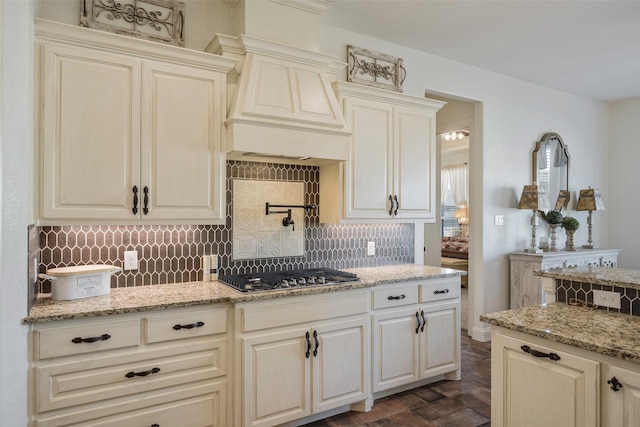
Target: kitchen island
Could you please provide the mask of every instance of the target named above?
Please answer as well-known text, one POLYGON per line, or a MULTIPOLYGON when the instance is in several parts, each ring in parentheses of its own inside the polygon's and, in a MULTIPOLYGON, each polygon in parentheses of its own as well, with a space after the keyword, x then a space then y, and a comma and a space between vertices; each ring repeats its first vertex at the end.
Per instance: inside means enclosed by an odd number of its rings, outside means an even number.
POLYGON ((638 425, 640 413, 640 317, 596 307, 592 304, 594 297, 584 290, 587 286, 617 289, 631 289, 635 292, 637 272, 615 269, 579 267, 538 273, 550 280, 566 281, 579 285, 580 290, 565 289, 559 284, 559 292, 570 295, 572 304, 557 302, 482 315, 479 319, 492 325, 492 426, 593 426, 612 427, 638 425))
POLYGON ((49 297, 40 297, 23 323, 30 324, 32 386, 30 391, 31 423, 38 426, 89 425, 177 425, 193 427, 208 425, 251 426, 299 425, 349 410, 368 411, 376 398, 443 379, 460 380, 460 276, 467 272, 450 269, 409 264, 405 265, 350 269, 360 281, 245 293, 218 282, 194 282, 111 289, 110 295, 67 301, 54 301, 49 297), (188 423, 178 414, 190 413, 188 423))

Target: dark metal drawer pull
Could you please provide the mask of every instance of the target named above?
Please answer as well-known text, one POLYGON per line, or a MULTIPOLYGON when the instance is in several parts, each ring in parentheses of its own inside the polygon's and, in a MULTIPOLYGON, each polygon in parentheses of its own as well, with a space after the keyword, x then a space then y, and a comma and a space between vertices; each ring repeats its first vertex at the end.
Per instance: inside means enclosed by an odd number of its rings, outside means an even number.
POLYGON ((561 359, 559 355, 555 353, 545 353, 535 350, 531 349, 528 345, 524 345, 520 347, 524 352, 528 353, 535 357, 546 358, 548 358, 553 361, 557 361, 561 359))
POLYGON ((177 331, 177 330, 184 329, 189 329, 198 328, 204 326, 204 322, 199 321, 199 322, 196 323, 183 325, 177 324, 173 326, 173 329, 177 331))
POLYGON ((435 289, 434 294, 438 295, 436 294, 445 294, 449 292, 449 289, 445 289, 443 290, 436 290, 435 289))
POLYGON ((394 204, 392 195, 389 195, 390 208, 388 214, 389 212, 389 216, 392 216, 393 212, 393 210, 394 204))
POLYGON ((149 203, 149 190, 148 186, 145 186, 143 189, 143 195, 144 193, 143 200, 143 212, 146 216, 147 215, 149 211, 148 207, 149 203))
POLYGON ((398 214, 399 204, 398 198, 396 194, 394 197, 395 203, 395 208, 394 215, 396 215, 398 214))
POLYGON ((133 204, 132 211, 135 216, 138 212, 138 190, 137 186, 135 186, 132 188, 133 194, 133 204))
POLYGON ((403 294, 399 295, 401 296, 388 296, 388 300, 398 300, 405 299, 406 296, 403 294))
POLYGON ((156 423, 155 423, 150 426, 152 427, 160 427, 160 425, 156 423))
POLYGON ((108 334, 103 334, 102 336, 96 337, 84 338, 78 337, 71 339, 72 343, 78 344, 83 343, 91 343, 99 341, 105 341, 111 338, 112 337, 108 334))
POLYGON ((607 383, 610 384, 611 387, 610 388, 615 392, 619 391, 623 386, 614 375, 607 383))
POLYGON ((315 348, 312 355, 317 356, 319 347, 319 343, 317 330, 314 330, 313 335, 315 342, 315 348))
POLYGON ((305 357, 308 358, 310 357, 310 348, 311 350, 310 334, 308 330, 305 335, 306 340, 307 348, 306 347, 305 357))
POLYGON ((126 374, 125 373, 125 377, 130 378, 132 378, 136 376, 146 376, 160 372, 160 368, 155 367, 148 371, 136 372, 131 371, 126 374))
POLYGON ((426 323, 426 319, 424 313, 424 311, 421 311, 422 322, 421 331, 422 332, 424 332, 424 330, 426 323))
POLYGON ((415 317, 416 315, 417 322, 417 326, 415 330, 415 333, 418 334, 420 330, 421 324, 420 318, 419 316, 419 312, 416 312, 415 317))

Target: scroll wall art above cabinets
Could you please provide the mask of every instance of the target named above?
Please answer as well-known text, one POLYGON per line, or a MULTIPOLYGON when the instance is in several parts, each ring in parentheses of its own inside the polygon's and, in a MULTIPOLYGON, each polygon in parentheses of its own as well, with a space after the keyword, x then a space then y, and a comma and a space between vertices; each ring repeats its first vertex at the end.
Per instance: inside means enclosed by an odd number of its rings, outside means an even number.
POLYGON ((324 165, 320 167, 320 222, 326 223, 347 222, 363 222, 408 221, 434 222, 437 208, 435 193, 435 142, 436 112, 446 103, 346 82, 337 82, 335 87, 349 128, 352 132, 350 151, 350 160, 337 164, 324 165))
POLYGON ((41 109, 37 114, 40 140, 36 151, 39 157, 39 225, 114 223, 124 224, 145 222, 219 224, 224 222, 225 155, 222 151, 222 128, 225 115, 226 75, 237 63, 231 59, 113 34, 36 19, 37 78, 41 109))

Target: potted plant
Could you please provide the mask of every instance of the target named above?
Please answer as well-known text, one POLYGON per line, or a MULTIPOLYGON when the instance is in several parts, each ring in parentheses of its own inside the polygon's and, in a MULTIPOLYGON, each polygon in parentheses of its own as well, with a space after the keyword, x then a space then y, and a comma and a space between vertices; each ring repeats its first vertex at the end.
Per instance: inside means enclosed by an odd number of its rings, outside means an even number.
POLYGON ((566 230, 567 234, 567 251, 575 251, 573 236, 575 232, 579 227, 579 222, 575 217, 565 216, 561 222, 561 226, 566 230))
POLYGON ((549 249, 551 251, 557 251, 556 240, 556 228, 561 225, 563 218, 564 218, 562 214, 559 210, 550 210, 545 216, 546 221, 549 225, 551 229, 551 241, 549 249))

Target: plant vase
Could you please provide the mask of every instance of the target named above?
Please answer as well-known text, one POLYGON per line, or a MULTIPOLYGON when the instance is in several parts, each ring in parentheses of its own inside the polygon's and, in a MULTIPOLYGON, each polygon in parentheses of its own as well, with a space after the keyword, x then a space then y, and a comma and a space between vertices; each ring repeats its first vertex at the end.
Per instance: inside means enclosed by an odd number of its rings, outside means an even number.
POLYGON ((574 251, 576 250, 574 246, 574 234, 576 230, 572 230, 568 229, 566 231, 567 235, 566 250, 569 251, 574 251))
POLYGON ((559 224, 549 224, 551 232, 550 233, 550 242, 549 251, 558 251, 558 249, 556 243, 556 228, 557 228, 559 224))

